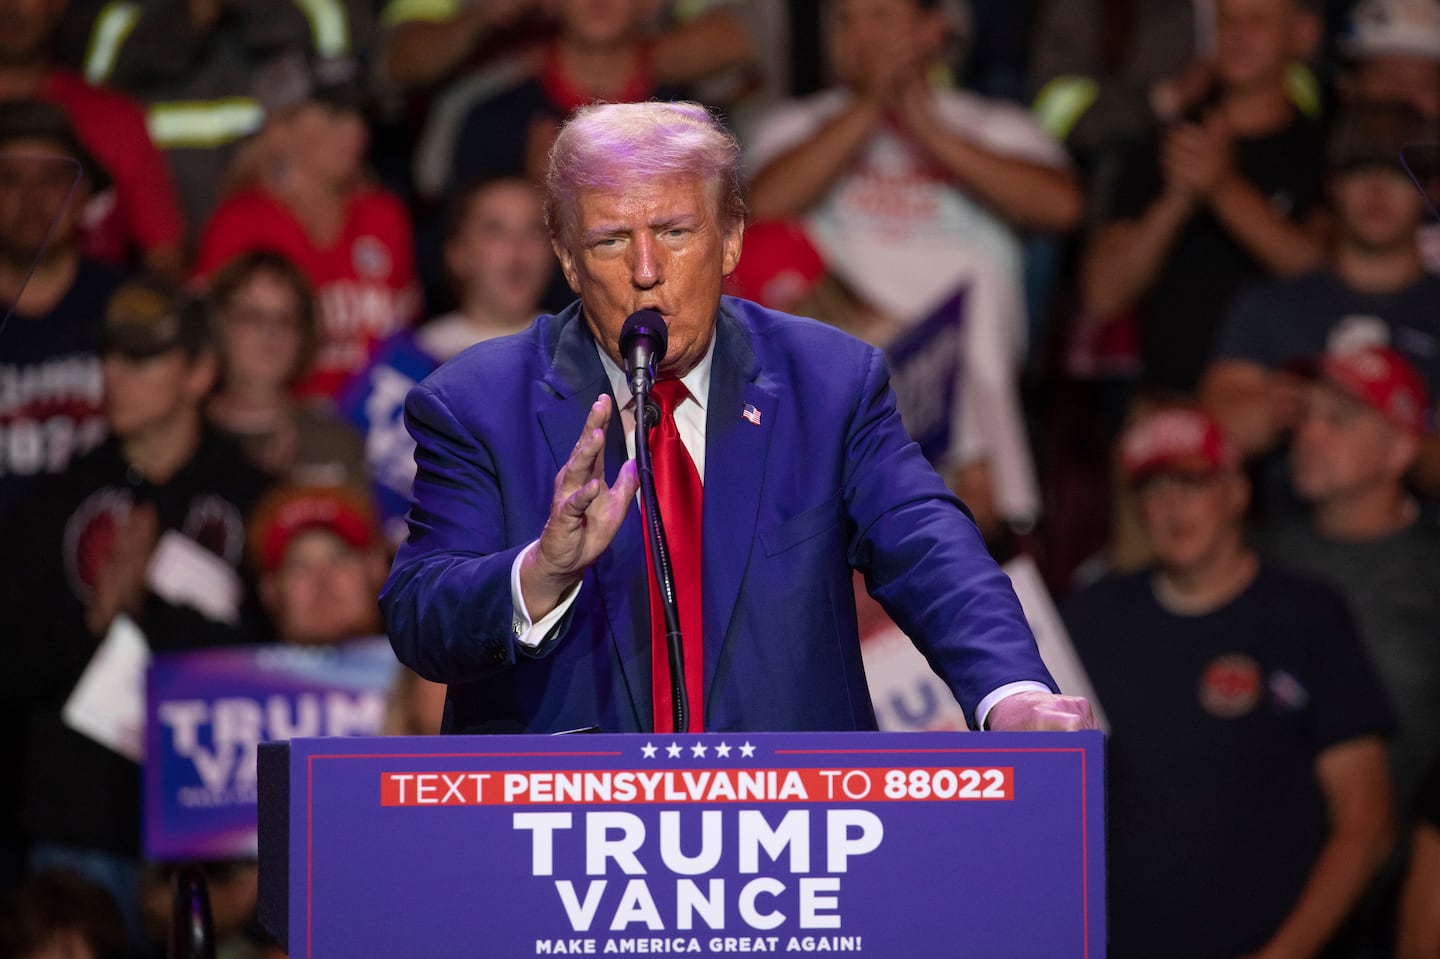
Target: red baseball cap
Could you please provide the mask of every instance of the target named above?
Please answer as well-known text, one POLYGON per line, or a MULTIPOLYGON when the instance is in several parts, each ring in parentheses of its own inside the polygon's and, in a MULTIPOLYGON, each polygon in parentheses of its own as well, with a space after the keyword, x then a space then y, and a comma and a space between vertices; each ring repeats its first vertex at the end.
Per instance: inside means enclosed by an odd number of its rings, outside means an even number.
POLYGON ((373 510, 366 495, 353 488, 341 486, 291 486, 280 488, 267 495, 257 507, 250 522, 249 537, 252 555, 261 572, 274 572, 283 563, 286 550, 297 536, 312 529, 322 529, 332 533, 357 550, 365 550, 376 544, 378 536, 373 510))
POLYGON ((727 280, 726 293, 752 300, 772 309, 788 310, 814 288, 826 271, 825 263, 798 221, 769 221, 747 226, 744 239, 744 249, 740 262, 727 280))
POLYGON ((1197 409, 1184 407, 1166 407, 1143 415, 1124 431, 1119 442, 1120 465, 1122 476, 1128 484, 1134 485, 1155 474, 1165 472, 1214 473, 1236 467, 1240 461, 1238 452, 1213 417, 1197 409))
POLYGON ((1393 424, 1414 435, 1425 434, 1429 425, 1430 396, 1427 386, 1412 364, 1399 352, 1387 346, 1368 346, 1344 352, 1323 354, 1315 364, 1319 378, 1379 413, 1393 424))

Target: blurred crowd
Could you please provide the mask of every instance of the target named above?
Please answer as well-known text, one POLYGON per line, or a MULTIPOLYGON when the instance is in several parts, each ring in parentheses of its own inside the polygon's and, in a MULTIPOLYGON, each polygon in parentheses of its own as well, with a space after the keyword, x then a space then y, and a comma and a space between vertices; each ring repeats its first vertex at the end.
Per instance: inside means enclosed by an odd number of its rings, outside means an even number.
MULTIPOLYGON (((727 292, 841 327, 879 347, 958 351, 953 381, 935 386, 948 441, 935 461, 1000 557, 1033 556, 1056 595, 1110 725, 1112 956, 1440 958, 1440 445, 1434 426, 1440 360, 1440 0, 86 0, 0 0, 0 643, 0 761, 11 785, 0 800, 0 958, 153 956, 166 921, 165 872, 141 858, 138 767, 66 725, 61 712, 79 676, 118 621, 137 624, 153 651, 248 643, 330 644, 383 632, 375 599, 404 526, 415 449, 402 420, 406 392, 450 357, 568 303, 536 188, 560 122, 584 102, 687 98, 714 107, 745 146, 749 214, 745 253, 727 292)), ((217 918, 233 956, 279 955, 251 926, 253 866, 211 864, 217 918)), ((394 692, 393 732, 438 731, 444 692, 408 674, 394 692)))

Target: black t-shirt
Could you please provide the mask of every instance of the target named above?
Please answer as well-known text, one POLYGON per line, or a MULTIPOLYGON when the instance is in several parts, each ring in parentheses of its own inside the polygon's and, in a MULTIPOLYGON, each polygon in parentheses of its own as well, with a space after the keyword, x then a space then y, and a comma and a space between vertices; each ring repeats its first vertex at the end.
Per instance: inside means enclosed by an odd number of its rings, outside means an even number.
POLYGON ((82 259, 71 287, 49 313, 36 316, 15 313, 0 333, 0 519, 20 508, 36 487, 63 473, 72 459, 94 448, 107 433, 101 408, 100 337, 107 300, 125 276, 116 268, 82 259))
MULTIPOLYGON (((0 651, 8 667, 0 673, 0 702, 18 703, 26 710, 25 756, 20 784, 23 828, 29 838, 130 855, 138 854, 140 834, 140 779, 137 765, 69 728, 61 719, 61 709, 100 642, 85 626, 84 615, 97 564, 109 551, 116 519, 134 504, 153 503, 160 531, 178 531, 209 550, 238 573, 243 569, 245 520, 270 481, 245 463, 237 447, 216 435, 207 433, 194 457, 163 485, 152 484, 129 468, 113 438, 74 462, 68 472, 38 493, 30 508, 14 521, 6 552, 0 558, 0 651)), ((174 606, 149 593, 137 622, 154 652, 252 641, 263 633, 253 589, 248 591, 238 626, 211 621, 190 606, 174 606)))
MULTIPOLYGON (((1138 305, 1143 365, 1142 385, 1186 393, 1193 392, 1210 354, 1228 300, 1244 285, 1263 276, 1263 268, 1214 216, 1202 208, 1180 231, 1151 288, 1138 305)), ((1318 126, 1295 112, 1289 125, 1270 135, 1233 141, 1234 168, 1266 197, 1271 206, 1293 222, 1304 222, 1323 197, 1323 134, 1318 126)), ((1122 164, 1113 208, 1116 219, 1138 220, 1164 190, 1157 142, 1135 148, 1122 164)))
POLYGON ((1337 593, 1319 582, 1264 564, 1253 582, 1235 600, 1205 615, 1177 616, 1158 605, 1148 572, 1108 578, 1070 598, 1064 618, 1111 727, 1108 751, 1108 863, 1112 959, 1205 959, 1241 955, 1261 947, 1292 908, 1327 834, 1325 805, 1313 768, 1316 755, 1340 742, 1389 730, 1391 714, 1371 664, 1362 652, 1350 612, 1337 593))
MULTIPOLYGON (((118 268, 82 259, 71 287, 48 314, 33 316, 16 312, 0 330, 0 537, 8 520, 20 512, 43 484, 50 483, 77 457, 97 445, 107 432, 101 408, 101 378, 98 350, 106 302, 125 276, 118 268)), ((15 770, 23 736, 22 713, 16 702, 0 699, 0 763, 15 770)), ((0 801, 0 838, 18 833, 18 793, 9 790, 0 801)), ((22 552, 23 544, 9 538, 0 541, 0 550, 22 552)), ((11 304, 0 302, 0 317, 11 304)))
POLYGON ((1440 396, 1440 277, 1427 273, 1406 288, 1387 294, 1366 293, 1346 285, 1332 270, 1323 269, 1290 280, 1252 285, 1235 298, 1226 318, 1214 354, 1216 360, 1239 358, 1275 370, 1337 348, 1376 343, 1389 345, 1405 356, 1425 379, 1432 393, 1440 396))

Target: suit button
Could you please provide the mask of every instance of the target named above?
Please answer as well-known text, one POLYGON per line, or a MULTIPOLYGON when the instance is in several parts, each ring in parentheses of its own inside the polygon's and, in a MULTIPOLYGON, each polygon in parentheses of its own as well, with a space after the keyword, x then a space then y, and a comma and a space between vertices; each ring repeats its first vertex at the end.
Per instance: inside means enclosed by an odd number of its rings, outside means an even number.
POLYGON ((496 646, 491 649, 490 657, 496 664, 502 664, 506 662, 508 658, 505 650, 501 646, 496 646))

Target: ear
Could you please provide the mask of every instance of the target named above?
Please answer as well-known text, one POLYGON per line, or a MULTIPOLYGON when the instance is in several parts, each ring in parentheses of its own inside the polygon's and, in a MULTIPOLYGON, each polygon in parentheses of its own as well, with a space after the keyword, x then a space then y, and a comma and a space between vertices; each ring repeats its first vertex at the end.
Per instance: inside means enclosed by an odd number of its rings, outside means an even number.
POLYGON ((190 361, 190 369, 186 378, 187 392, 198 403, 202 402, 215 388, 218 378, 218 360, 213 350, 208 350, 190 361))
POLYGON ((377 595, 380 588, 386 581, 389 571, 389 563, 385 551, 378 546, 368 551, 365 558, 366 570, 371 582, 375 585, 377 595))
POLYGON ((263 608, 273 616, 279 606, 279 593, 276 574, 272 573, 263 573, 260 578, 257 585, 257 592, 263 608))
POLYGON ((1402 481, 1409 473, 1419 457, 1421 448, 1421 440, 1413 435, 1392 427, 1393 437, 1386 449, 1384 457, 1387 472, 1398 481, 1402 481))
POLYGON ((1243 471, 1237 469, 1232 471, 1228 481, 1230 503, 1232 508, 1232 516, 1239 518, 1244 517, 1250 505, 1252 492, 1251 483, 1243 471))
POLYGON ((552 247, 555 253, 566 281, 572 291, 578 295, 580 291, 577 266, 574 258, 570 250, 562 241, 561 237, 557 235, 552 235, 552 247))
POLYGON ((458 249, 458 242, 454 240, 447 240, 442 249, 442 260, 447 274, 451 281, 458 284, 464 283, 467 278, 462 270, 463 262, 462 256, 458 249))
POLYGON ((729 220, 730 225, 725 231, 722 241, 723 256, 722 261, 722 276, 730 276, 739 264, 743 245, 743 236, 745 225, 743 219, 736 217, 729 220))

